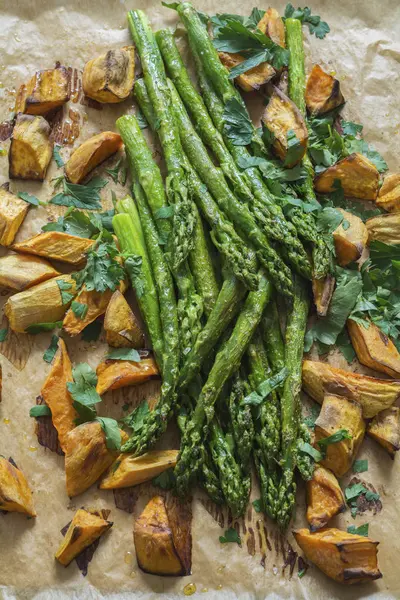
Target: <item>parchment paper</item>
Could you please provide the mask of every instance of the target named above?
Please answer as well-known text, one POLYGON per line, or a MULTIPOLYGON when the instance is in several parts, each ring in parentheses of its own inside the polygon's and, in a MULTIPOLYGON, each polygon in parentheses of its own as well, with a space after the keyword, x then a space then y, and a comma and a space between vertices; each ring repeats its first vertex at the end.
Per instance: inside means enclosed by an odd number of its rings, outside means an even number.
MULTIPOLYGON (((238 597, 279 599, 302 598, 313 600, 363 598, 395 599, 400 597, 400 569, 399 458, 392 462, 379 446, 367 438, 358 457, 369 459, 369 469, 361 478, 373 484, 382 497, 383 511, 374 517, 368 513, 356 519, 355 525, 370 521, 370 537, 380 541, 379 562, 384 578, 374 584, 347 588, 334 583, 311 565, 302 580, 297 577, 297 563, 291 577, 289 565, 284 569, 285 559, 294 558, 272 524, 249 507, 246 518, 236 522, 243 542, 241 548, 235 544, 220 545, 218 539, 230 521, 225 511, 216 514, 207 500, 198 493, 193 502, 193 574, 184 578, 162 578, 144 574, 136 566, 132 533, 132 516, 115 508, 112 493, 100 491, 94 486, 84 494, 70 501, 65 492, 63 459, 38 445, 29 411, 50 368, 43 360, 43 353, 50 341, 50 335, 23 336, 10 333, 6 342, 0 344, 3 373, 3 401, 0 405, 0 453, 12 457, 23 470, 32 486, 38 517, 30 520, 18 514, 0 515, 0 599, 125 598, 152 598, 159 593, 165 598, 184 597, 183 588, 189 583, 196 584, 196 595, 221 600, 238 597), (61 538, 60 531, 80 505, 110 508, 114 527, 100 542, 85 579, 73 562, 66 570, 53 559, 61 538)), ((329 23, 332 32, 322 41, 306 36, 309 62, 320 62, 327 70, 336 72, 347 100, 345 115, 364 124, 365 137, 382 152, 392 170, 399 169, 399 129, 400 6, 397 0, 374 1, 314 0, 311 9, 329 23)), ((146 2, 71 0, 64 5, 56 0, 3 0, 1 4, 0 31, 0 121, 7 119, 13 107, 16 89, 38 69, 51 68, 57 60, 73 69, 77 89, 79 72, 87 60, 109 49, 130 43, 125 17, 127 10, 135 7, 145 9, 155 29, 167 26, 175 27, 177 16, 154 0, 146 2)), ((72 147, 95 133, 108 129, 115 130, 116 117, 134 108, 131 100, 118 105, 106 105, 100 110, 84 103, 78 89, 63 116, 64 129, 57 139, 71 142, 62 153, 67 159, 72 147)), ((124 402, 134 404, 157 389, 154 383, 137 388, 130 388, 105 395, 101 413, 121 417, 124 402)), ((107 348, 103 342, 88 344, 65 338, 73 362, 87 361, 94 369, 107 348)), ((224 2, 197 0, 198 9, 211 14, 222 12, 249 14, 255 2, 229 0, 224 2)), ((60 215, 63 210, 55 206, 48 213, 41 207, 31 209, 18 236, 19 241, 37 232, 50 216, 60 215)), ((60 173, 53 162, 44 184, 16 181, 11 183, 11 191, 29 191, 46 201, 52 193, 51 178, 60 173)), ((299 490, 295 526, 304 524, 304 490, 299 490)), ((144 485, 134 515, 138 513, 155 489, 144 485)), ((0 185, 8 180, 8 156, 0 156, 0 185)), ((122 190, 111 183, 102 192, 104 208, 109 208, 110 189, 122 190)), ((333 522, 342 528, 353 522, 348 511, 333 522)), ((278 1, 273 5, 283 13, 284 2, 278 1)), ((9 293, 2 290, 2 303, 9 293)), ((8 141, 0 145, 8 150, 8 141)), ((288 541, 298 550, 290 536, 288 541)), ((259 496, 255 487, 253 497, 259 496)))

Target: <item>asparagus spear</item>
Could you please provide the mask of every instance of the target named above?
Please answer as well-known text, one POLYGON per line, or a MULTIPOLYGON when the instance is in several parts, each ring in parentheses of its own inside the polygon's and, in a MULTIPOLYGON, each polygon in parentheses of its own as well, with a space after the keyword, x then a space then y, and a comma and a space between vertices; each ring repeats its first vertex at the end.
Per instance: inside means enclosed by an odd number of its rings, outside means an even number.
POLYGON ((263 274, 260 280, 259 290, 249 293, 247 298, 230 337, 222 346, 217 354, 207 380, 198 399, 194 412, 188 424, 184 434, 182 447, 175 470, 177 481, 177 489, 180 494, 187 493, 190 481, 198 472, 201 465, 202 457, 199 448, 203 434, 204 423, 210 424, 214 416, 214 405, 225 383, 239 367, 242 356, 260 320, 270 297, 272 287, 263 274))
MULTIPOLYGON (((184 153, 184 165, 190 174, 193 187, 194 199, 199 209, 211 227, 211 238, 218 251, 224 256, 232 271, 249 289, 256 289, 258 282, 256 271, 256 261, 254 251, 247 247, 238 235, 232 225, 225 217, 208 191, 207 187, 201 181, 184 153)), ((155 129, 155 118, 144 81, 140 78, 135 85, 134 92, 140 107, 153 130, 155 129)))
POLYGON ((264 185, 251 185, 251 182, 246 181, 246 174, 240 171, 228 150, 220 133, 214 126, 201 97, 193 85, 184 64, 171 32, 167 30, 161 30, 156 33, 156 39, 169 74, 194 122, 195 127, 204 142, 214 153, 226 178, 232 182, 233 188, 239 196, 248 202, 252 214, 267 236, 283 245, 291 263, 298 272, 307 278, 311 279, 311 267, 306 253, 297 235, 293 224, 287 222, 280 207, 275 204, 272 196, 264 185))
MULTIPOLYGON (((306 84, 304 53, 302 25, 300 19, 288 19, 285 20, 286 34, 286 42, 290 53, 288 73, 289 77, 289 96, 298 107, 302 114, 306 117, 306 106, 304 93, 306 84)), ((329 248, 321 234, 315 234, 313 230, 310 241, 314 243, 313 258, 316 279, 323 278, 329 272, 331 256, 329 248)), ((316 197, 313 185, 314 173, 313 166, 307 152, 303 159, 303 165, 306 169, 307 173, 307 177, 301 187, 301 191, 305 196, 306 200, 310 202, 316 202, 316 197)), ((298 211, 295 211, 295 219, 299 218, 298 211)))
MULTIPOLYGON (((132 115, 127 115, 117 119, 117 126, 124 142, 133 180, 138 181, 144 191, 152 213, 160 238, 166 242, 166 257, 172 269, 172 252, 170 248, 173 238, 171 221, 166 218, 159 218, 159 211, 168 205, 160 170, 154 159, 140 128, 136 118, 132 115)), ((187 262, 183 261, 173 272, 179 293, 178 312, 181 341, 181 351, 184 356, 190 351, 200 329, 200 321, 202 313, 202 302, 195 289, 193 277, 187 262)))
POLYGON ((285 366, 285 347, 280 325, 280 321, 276 299, 273 299, 270 304, 267 312, 263 316, 261 327, 266 348, 268 360, 273 371, 278 372, 285 366))
POLYGON ((187 257, 189 252, 192 247, 195 222, 191 192, 191 184, 189 175, 182 165, 183 161, 181 145, 178 132, 173 119, 171 108, 171 102, 162 61, 152 32, 146 16, 141 10, 135 10, 128 13, 128 25, 140 58, 147 89, 159 123, 159 135, 168 171, 166 182, 166 187, 169 204, 174 207, 173 222, 173 258, 172 262, 174 271, 187 257))
POLYGON ((290 520, 295 502, 296 483, 294 477, 294 473, 296 465, 296 454, 297 442, 300 431, 301 406, 300 401, 302 360, 304 348, 304 338, 309 307, 309 294, 304 282, 295 276, 295 294, 292 309, 288 316, 285 338, 285 365, 289 370, 289 374, 285 382, 281 399, 282 441, 282 477, 279 488, 279 505, 277 513, 277 519, 280 526, 286 528, 290 520))
POLYGON ((161 373, 163 369, 163 359, 164 345, 159 302, 152 270, 136 208, 134 207, 137 217, 134 223, 130 215, 124 214, 118 214, 113 217, 113 227, 118 239, 120 247, 125 256, 125 264, 133 286, 135 290, 140 310, 148 329, 156 360, 161 373))
POLYGON ((269 276, 271 281, 282 294, 291 297, 292 293, 292 284, 290 270, 277 253, 269 244, 267 239, 257 225, 246 205, 242 204, 231 191, 222 173, 211 160, 201 140, 195 131, 179 96, 172 82, 169 79, 169 83, 174 113, 177 121, 182 143, 189 160, 196 170, 202 180, 208 187, 221 209, 241 232, 247 241, 255 246, 258 258, 269 276))

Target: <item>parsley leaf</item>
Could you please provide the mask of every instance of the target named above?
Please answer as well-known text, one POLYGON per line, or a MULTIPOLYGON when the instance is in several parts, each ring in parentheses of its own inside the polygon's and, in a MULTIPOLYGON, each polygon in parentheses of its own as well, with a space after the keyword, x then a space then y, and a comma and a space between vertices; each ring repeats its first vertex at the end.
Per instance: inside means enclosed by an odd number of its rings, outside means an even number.
POLYGON ((76 420, 77 424, 93 420, 97 417, 94 405, 101 402, 101 398, 96 390, 97 380, 97 375, 87 363, 79 363, 72 371, 74 382, 67 382, 67 388, 74 400, 73 405, 80 417, 76 420))
POLYGON ((366 523, 358 527, 356 527, 352 525, 347 528, 347 532, 351 534, 355 534, 363 536, 368 537, 369 525, 370 524, 366 523))
POLYGON ((258 513, 262 512, 262 499, 260 498, 253 500, 252 504, 256 513, 258 513))
POLYGON ((8 331, 7 327, 2 329, 0 329, 0 343, 5 341, 7 337, 8 331))
POLYGON ((245 146, 251 143, 253 132, 253 126, 250 120, 246 109, 237 98, 232 98, 225 104, 223 115, 224 125, 224 129, 227 136, 232 142, 233 145, 240 146, 245 146))
POLYGON ((172 205, 168 206, 163 206, 156 211, 155 218, 157 220, 162 219, 160 220, 172 218, 174 214, 174 207, 175 206, 172 205))
POLYGON ((365 497, 367 501, 377 501, 381 498, 380 497, 379 493, 373 492, 369 490, 367 490, 365 494, 365 497))
POLYGON ((146 399, 138 406, 128 415, 122 419, 123 423, 134 430, 136 432, 140 431, 150 411, 146 399))
POLYGON ((258 167, 261 171, 267 180, 283 182, 298 182, 305 179, 307 176, 307 172, 303 166, 299 164, 291 168, 284 168, 280 162, 275 160, 269 160, 259 157, 247 156, 249 157, 239 157, 238 161, 238 165, 241 169, 245 169, 258 167))
POLYGON ((142 257, 138 255, 130 255, 125 258, 124 266, 130 278, 135 291, 138 298, 141 298, 145 290, 145 283, 142 272, 142 257))
POLYGON ((302 442, 298 445, 297 449, 301 452, 308 455, 312 458, 313 458, 315 462, 318 462, 322 460, 323 456, 323 454, 315 448, 308 443, 306 442, 302 442))
MULTIPOLYGON (((89 215, 79 210, 70 207, 66 212, 64 216, 58 218, 57 222, 50 222, 42 227, 42 231, 58 231, 63 232, 80 237, 88 239, 98 235, 102 226, 101 218, 97 221, 93 219, 94 215, 89 215)), ((101 216, 97 213, 95 217, 99 218, 101 216)))
POLYGON ((303 421, 306 426, 313 430, 314 430, 315 426, 315 423, 319 415, 320 411, 320 407, 314 405, 310 407, 310 412, 304 417, 303 421))
POLYGON ((274 390, 282 385, 286 379, 289 373, 288 369, 284 366, 280 371, 268 378, 260 384, 257 388, 257 390, 252 392, 244 398, 241 402, 242 405, 250 405, 257 406, 264 402, 265 398, 274 390))
POLYGON ((351 434, 345 429, 340 429, 331 435, 321 439, 317 442, 323 456, 326 454, 326 450, 329 445, 337 443, 343 440, 352 438, 351 434))
POLYGON ((119 176, 122 165, 122 158, 117 161, 117 162, 113 168, 106 168, 105 170, 111 177, 114 182, 114 183, 118 184, 119 180, 119 176))
POLYGON ((26 202, 35 206, 43 205, 47 204, 38 199, 37 197, 26 192, 18 192, 18 197, 26 202))
POLYGON ((284 161, 284 165, 288 165, 296 163, 299 161, 304 152, 304 149, 299 138, 297 136, 294 130, 290 129, 287 134, 287 153, 284 161))
POLYGON ((118 424, 116 420, 112 418, 100 417, 96 417, 95 421, 99 422, 105 434, 106 444, 107 448, 112 451, 119 451, 121 447, 121 432, 118 424))
POLYGON ((164 490, 169 490, 175 488, 175 478, 174 471, 171 467, 160 474, 152 480, 152 484, 164 490))
POLYGON ((32 417, 36 417, 34 418, 45 416, 51 416, 51 411, 49 407, 45 404, 41 405, 38 405, 34 406, 30 409, 29 416, 32 417))
POLYGON ((311 11, 308 7, 295 9, 293 5, 289 3, 286 6, 284 16, 285 20, 287 18, 297 19, 308 26, 310 33, 315 35, 317 38, 322 39, 330 32, 330 27, 326 22, 322 21, 320 16, 316 15, 312 15, 311 11))
POLYGON ((95 320, 84 328, 81 335, 81 339, 86 342, 97 341, 100 335, 102 328, 102 322, 98 320, 95 320))
POLYGON ((57 144, 55 144, 53 148, 53 157, 58 167, 61 168, 63 167, 65 163, 60 154, 61 145, 57 144))
POLYGON ((355 359, 356 355, 352 344, 349 336, 346 329, 343 329, 341 333, 337 337, 336 341, 336 345, 345 358, 349 364, 355 359))
POLYGON ((81 303, 77 301, 73 301, 71 305, 71 308, 75 316, 80 319, 84 319, 88 311, 88 305, 84 303, 81 303))
POLYGON ((237 529, 235 529, 231 527, 225 531, 224 536, 220 536, 219 539, 220 543, 237 543, 240 547, 241 545, 241 539, 236 530, 237 529))
POLYGON ((368 471, 368 460, 366 459, 359 459, 354 462, 352 469, 354 473, 360 473, 368 471))
POLYGON ((62 326, 62 321, 56 321, 58 322, 54 322, 40 323, 28 326, 25 332, 33 335, 38 334, 44 332, 50 331, 57 328, 61 328, 62 326))
POLYGON ((67 282, 62 279, 57 280, 57 282, 60 291, 62 304, 65 305, 67 304, 74 298, 75 294, 72 294, 66 291, 67 290, 72 288, 72 284, 67 282))
POLYGON ((108 289, 115 291, 124 277, 124 270, 121 264, 114 258, 119 254, 114 242, 105 241, 97 243, 87 251, 87 259, 85 267, 81 271, 71 274, 77 284, 78 290, 84 284, 87 291, 95 290, 99 292, 104 292, 108 289))
POLYGON ((130 348, 118 348, 111 351, 107 354, 107 359, 116 360, 124 360, 136 362, 140 362, 141 360, 139 353, 137 350, 130 348))
POLYGON ((361 494, 363 494, 368 491, 362 483, 356 483, 356 484, 346 487, 345 492, 345 497, 347 502, 349 503, 354 500, 358 498, 361 494))
POLYGON ((136 112, 135 116, 139 124, 140 129, 144 129, 148 128, 148 124, 144 114, 143 113, 140 109, 136 112))
POLYGON ((57 335, 53 335, 51 339, 51 342, 49 346, 45 352, 43 356, 43 360, 48 363, 51 363, 57 351, 58 347, 58 342, 59 338, 57 335))
POLYGON ((73 207, 90 210, 93 210, 101 208, 99 192, 107 184, 107 180, 97 177, 93 177, 86 185, 78 184, 73 184, 69 182, 64 178, 62 182, 63 188, 63 192, 59 193, 52 198, 48 203, 64 206, 73 207))

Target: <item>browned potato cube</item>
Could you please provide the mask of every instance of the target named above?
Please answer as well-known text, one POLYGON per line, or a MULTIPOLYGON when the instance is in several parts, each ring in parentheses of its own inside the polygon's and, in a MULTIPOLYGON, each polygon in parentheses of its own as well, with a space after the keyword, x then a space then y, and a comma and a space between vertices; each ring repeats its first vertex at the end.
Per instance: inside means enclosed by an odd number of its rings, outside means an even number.
POLYGON ((50 111, 61 106, 67 102, 70 97, 70 76, 68 70, 62 66, 53 69, 37 71, 27 84, 22 84, 19 90, 16 101, 15 111, 32 115, 45 115, 50 111))
POLYGON ((325 278, 321 279, 313 279, 312 284, 314 303, 316 307, 317 313, 320 316, 326 316, 335 287, 335 278, 328 274, 325 278))
POLYGON ((367 433, 388 452, 393 460, 396 452, 400 449, 400 408, 396 406, 393 406, 379 413, 367 426, 367 433))
POLYGON ((368 200, 374 200, 377 198, 379 185, 379 173, 374 164, 369 161, 366 157, 358 153, 354 153, 341 160, 333 166, 329 167, 315 178, 314 183, 315 190, 320 193, 329 193, 333 191, 336 179, 340 181, 345 196, 368 200))
POLYGON ((26 514, 32 517, 37 516, 33 504, 32 494, 27 481, 21 470, 16 467, 8 460, 0 455, 0 510, 11 512, 17 512, 26 514))
POLYGON ((382 214, 367 220, 366 225, 368 232, 370 241, 376 240, 381 241, 387 244, 392 245, 400 244, 400 213, 393 213, 391 214, 382 214))
POLYGON ((142 348, 144 345, 144 334, 136 317, 122 293, 117 289, 113 294, 106 310, 104 322, 104 328, 106 332, 106 340, 109 345, 115 347, 125 347, 142 348))
POLYGON ((382 577, 377 561, 377 548, 378 542, 374 542, 367 537, 349 533, 333 528, 326 528, 312 534, 308 529, 301 529, 293 532, 296 540, 308 560, 312 562, 329 577, 340 583, 353 584, 375 580, 382 577))
POLYGON ((340 266, 345 266, 354 261, 358 260, 361 256, 368 242, 368 231, 362 220, 358 217, 344 210, 339 208, 338 211, 344 216, 344 220, 333 233, 337 260, 340 266), (344 227, 344 222, 346 222, 347 228, 344 227))
MULTIPOLYGON (((260 87, 269 81, 275 74, 275 70, 272 66, 265 62, 257 66, 236 77, 235 80, 244 91, 249 92, 260 89, 260 87)), ((245 58, 241 55, 237 53, 229 53, 219 52, 219 57, 223 65, 229 70, 245 61, 245 58)))
POLYGON ((382 185, 379 191, 378 197, 376 200, 376 204, 380 207, 390 212, 396 212, 400 211, 400 174, 390 174, 385 177, 382 185))
POLYGON ((344 103, 344 98, 341 92, 339 81, 324 71, 319 65, 315 65, 310 74, 307 81, 305 93, 305 99, 308 111, 312 114, 316 115, 325 113, 330 111, 344 103))
POLYGON ((94 240, 84 238, 57 231, 50 231, 41 233, 21 242, 14 244, 13 249, 18 252, 26 253, 44 257, 48 259, 69 263, 77 266, 85 260, 87 251, 92 247, 95 242, 94 240))
POLYGON ((346 508, 346 501, 338 481, 333 473, 329 470, 318 464, 314 471, 313 478, 306 482, 307 492, 307 520, 310 526, 310 531, 315 531, 326 526, 329 520, 340 512, 344 512, 346 508))
POLYGON ((282 19, 277 10, 273 8, 268 8, 265 13, 261 20, 257 23, 257 28, 270 38, 273 42, 281 46, 281 47, 285 47, 285 27, 282 19))
POLYGON ((315 446, 319 448, 318 442, 332 435, 341 430, 345 430, 351 435, 350 439, 344 439, 326 446, 325 458, 319 463, 330 470, 338 477, 344 475, 350 468, 354 460, 365 434, 365 422, 362 415, 362 408, 358 402, 342 397, 334 395, 326 395, 322 404, 321 411, 315 423, 315 446))
POLYGON ((85 95, 101 103, 116 103, 121 102, 127 98, 131 92, 134 82, 135 54, 133 46, 127 46, 120 49, 111 50, 87 62, 83 71, 82 84, 85 95))
POLYGON ((35 116, 18 114, 13 131, 9 153, 9 177, 13 179, 26 179, 43 181, 52 156, 53 144, 50 140, 50 126, 44 118, 40 116, 35 116))
POLYGON ((4 246, 10 246, 13 242, 16 235, 26 215, 29 208, 29 204, 15 195, 1 187, 0 188, 0 244, 4 246))
POLYGON ((396 347, 390 339, 371 321, 368 328, 350 319, 347 320, 347 328, 358 359, 363 364, 375 370, 383 372, 394 378, 400 377, 400 355, 396 347))
POLYGON ((41 258, 32 256, 11 253, 0 258, 0 285, 10 288, 17 291, 21 291, 61 274, 57 270, 53 268, 49 262, 41 258))
POLYGON ((281 160, 286 161, 288 150, 288 134, 293 131, 300 143, 300 151, 285 165, 291 167, 300 162, 306 152, 308 140, 308 130, 304 118, 295 104, 282 92, 275 86, 274 91, 266 108, 262 117, 262 121, 267 128, 275 137, 273 144, 274 150, 281 160))
POLYGON ((71 155, 65 167, 65 172, 69 181, 76 184, 81 182, 88 174, 92 170, 109 157, 120 149, 122 145, 122 140, 119 134, 108 131, 97 134, 81 144, 71 155))
POLYGON ((65 567, 69 565, 83 550, 89 546, 112 526, 113 523, 104 519, 98 514, 81 508, 77 510, 69 526, 63 541, 56 553, 55 558, 65 567))
POLYGON ((101 395, 108 391, 142 383, 150 379, 159 377, 159 372, 155 361, 152 356, 147 358, 141 358, 141 362, 136 362, 124 360, 114 360, 106 359, 101 362, 96 369, 96 373, 98 377, 97 392, 101 395))
POLYGON ((121 454, 111 466, 108 471, 104 476, 99 486, 102 489, 113 489, 129 487, 148 481, 152 479, 169 468, 174 467, 177 461, 178 450, 152 450, 140 456, 135 456, 128 453, 121 454))

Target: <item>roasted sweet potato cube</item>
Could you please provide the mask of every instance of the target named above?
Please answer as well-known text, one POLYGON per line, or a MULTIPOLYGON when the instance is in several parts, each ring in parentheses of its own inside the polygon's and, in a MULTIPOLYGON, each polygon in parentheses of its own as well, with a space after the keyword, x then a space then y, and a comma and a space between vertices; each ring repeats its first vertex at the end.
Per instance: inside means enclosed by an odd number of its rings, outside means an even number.
POLYGON ((64 340, 60 337, 58 341, 58 346, 52 367, 41 390, 41 395, 51 411, 52 420, 53 424, 57 431, 60 445, 63 451, 66 452, 67 439, 68 433, 75 428, 75 420, 78 416, 73 406, 73 400, 67 388, 67 382, 73 382, 72 366, 64 340))
POLYGON ((65 567, 69 565, 82 551, 93 543, 97 539, 109 529, 110 529, 113 523, 90 511, 81 508, 77 510, 69 526, 63 541, 56 553, 55 558, 65 567))
POLYGON ((382 185, 379 191, 378 197, 376 200, 376 204, 381 208, 387 211, 392 212, 396 212, 400 211, 400 173, 398 174, 390 174, 385 177, 382 185))
POLYGON ((373 241, 375 240, 383 242, 390 245, 395 245, 400 244, 400 213, 393 213, 391 214, 382 214, 367 220, 366 222, 366 226, 369 236, 369 241, 373 241))
POLYGON ((43 181, 52 156, 53 144, 50 138, 50 126, 44 118, 40 116, 35 116, 18 114, 12 134, 9 155, 9 177, 13 179, 23 179, 43 181))
POLYGON ((325 526, 331 518, 346 509, 346 501, 338 481, 333 473, 329 470, 318 464, 314 471, 313 478, 306 483, 307 489, 307 520, 310 526, 311 531, 315 531, 325 526))
POLYGON ((96 167, 120 149, 122 145, 122 140, 119 134, 109 131, 105 131, 90 138, 81 144, 71 155, 65 167, 65 172, 69 181, 75 184, 79 183, 96 167))
POLYGON ((262 119, 264 125, 274 137, 273 148, 277 155, 284 161, 286 166, 291 167, 300 162, 306 152, 308 140, 308 133, 305 121, 297 106, 278 88, 274 86, 274 91, 264 112, 262 119), (288 155, 289 141, 289 136, 295 134, 295 135, 300 144, 296 151, 288 155))
POLYGON ((29 204, 15 195, 0 187, 0 245, 9 246, 13 243, 15 237, 29 209, 29 204))
POLYGON ((396 452, 400 449, 400 408, 396 406, 393 406, 379 413, 367 426, 367 433, 388 452, 393 460, 396 452))
POLYGON ((145 339, 143 331, 138 320, 131 309, 123 294, 117 289, 113 294, 106 310, 104 322, 104 329, 106 333, 106 340, 109 345, 115 347, 124 347, 143 348, 145 339))
POLYGON ((147 357, 142 357, 140 362, 129 361, 125 360, 116 360, 106 359, 101 362, 96 369, 96 373, 98 377, 97 392, 101 395, 108 391, 142 383, 151 379, 159 377, 159 372, 155 361, 153 357, 147 355, 147 357))
POLYGON ((335 287, 335 278, 328 274, 325 278, 321 279, 313 279, 312 284, 314 303, 316 307, 317 313, 320 316, 326 316, 329 306, 335 287))
POLYGON ((63 275, 43 282, 28 289, 13 295, 8 300, 5 306, 4 311, 9 321, 11 329, 17 332, 24 333, 30 326, 42 323, 47 323, 61 321, 71 301, 63 303, 63 299, 59 285, 62 285, 68 294, 74 295, 76 288, 76 281, 69 275, 63 275))
POLYGON ((302 377, 303 389, 311 398, 321 404, 326 393, 336 394, 356 400, 362 407, 364 418, 371 418, 375 416, 381 411, 389 407, 397 401, 400 396, 400 380, 379 379, 335 368, 326 363, 307 360, 303 362, 302 377))
MULTIPOLYGON (((65 454, 66 489, 69 497, 74 497, 82 493, 94 484, 101 475, 115 460, 118 454, 109 450, 106 445, 105 435, 99 422, 94 421, 84 423, 74 428, 66 437, 65 454)), ((127 435, 121 431, 121 435, 122 441, 126 439, 127 435)))
POLYGON ((133 486, 150 480, 169 468, 176 466, 178 450, 152 450, 140 456, 135 456, 127 453, 121 454, 111 466, 103 478, 99 487, 102 489, 113 489, 133 486))
POLYGON ((51 260, 56 260, 74 265, 78 265, 84 261, 86 256, 86 252, 91 248, 95 241, 90 239, 80 237, 57 231, 48 231, 36 235, 28 239, 13 245, 13 250, 19 252, 31 254, 44 257, 51 260))
POLYGON ((339 180, 345 196, 368 200, 376 200, 379 186, 379 173, 374 164, 361 154, 354 153, 341 160, 333 166, 329 167, 315 178, 314 183, 315 190, 320 193, 329 193, 334 191, 335 181, 339 180))
POLYGON ((261 20, 257 23, 257 28, 270 38, 273 42, 281 46, 281 47, 285 47, 285 27, 282 19, 277 10, 273 8, 268 8, 265 13, 261 20))
POLYGON ((349 318, 346 325, 355 351, 358 359, 361 363, 375 370, 380 371, 395 378, 400 376, 400 355, 396 347, 387 335, 382 332, 373 322, 369 322, 369 326, 365 327, 349 318))
POLYGON ((362 220, 358 217, 342 209, 336 209, 343 215, 344 220, 333 233, 337 260, 340 266, 345 266, 354 261, 358 260, 361 256, 368 242, 368 231, 362 220))
POLYGON ((310 74, 307 81, 305 93, 305 99, 308 111, 312 114, 317 115, 325 113, 330 111, 344 103, 344 98, 341 92, 339 81, 329 74, 324 71, 319 65, 315 65, 310 74))
POLYGON ((50 263, 42 258, 20 254, 11 253, 0 258, 0 285, 17 291, 21 291, 52 278, 60 274, 50 263))
MULTIPOLYGON (((262 85, 266 84, 276 73, 274 68, 268 63, 264 62, 257 66, 236 77, 235 80, 237 83, 244 91, 249 92, 260 89, 262 85)), ((229 70, 245 61, 245 57, 237 53, 231 53, 219 52, 219 57, 223 65, 229 70)))
POLYGON ((87 62, 83 71, 82 84, 85 95, 101 103, 116 103, 121 102, 127 98, 131 92, 134 82, 135 54, 133 46, 127 46, 120 49, 113 49, 87 62))
POLYGON ((12 512, 17 512, 26 514, 32 517, 36 517, 36 514, 33 503, 32 493, 25 477, 21 470, 15 466, 12 462, 1 456, 0 457, 0 510, 12 512))
MULTIPOLYGON (((184 575, 190 573, 190 565, 188 570, 177 551, 177 546, 174 542, 174 533, 172 530, 165 503, 163 498, 159 496, 155 496, 149 502, 139 517, 134 524, 134 538, 137 561, 140 568, 145 572, 157 575, 164 575, 175 576, 184 575)), ((190 537, 186 536, 189 544, 191 543, 190 537)))
POLYGON ((32 115, 45 115, 50 111, 63 105, 70 99, 70 76, 68 70, 62 66, 53 69, 37 71, 27 84, 23 84, 20 88, 16 100, 15 111, 32 115))
POLYGON ((336 433, 341 430, 346 430, 351 437, 331 444, 327 445, 325 449, 325 458, 319 463, 330 470, 338 477, 344 475, 350 468, 354 460, 365 434, 365 422, 362 415, 362 408, 358 402, 342 397, 330 394, 325 396, 322 405, 320 413, 315 423, 315 439, 316 447, 319 448, 318 442, 336 433))
POLYGON ((353 584, 376 580, 382 577, 377 561, 377 548, 378 542, 374 542, 367 537, 349 533, 333 528, 326 528, 312 534, 308 529, 301 529, 293 532, 296 541, 304 553, 307 559, 311 561, 329 577, 340 583, 353 584))

